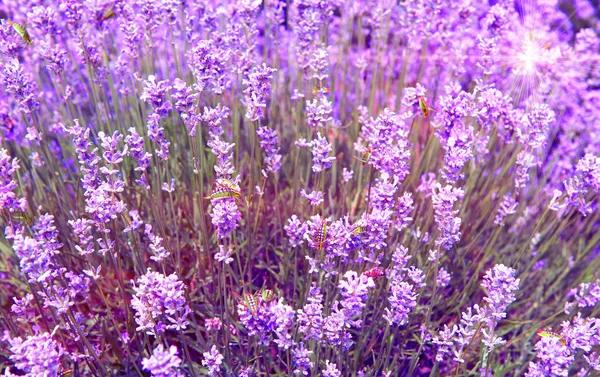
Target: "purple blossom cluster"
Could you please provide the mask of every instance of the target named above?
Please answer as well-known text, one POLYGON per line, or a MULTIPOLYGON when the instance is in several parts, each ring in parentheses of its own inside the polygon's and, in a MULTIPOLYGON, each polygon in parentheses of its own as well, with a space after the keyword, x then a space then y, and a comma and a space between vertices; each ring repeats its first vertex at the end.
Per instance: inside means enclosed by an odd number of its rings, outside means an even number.
POLYGON ((294 0, 161 0, 29 1, 3 0, 0 4, 0 221, 0 371, 9 376, 252 376, 275 375, 324 376, 592 376, 600 372, 600 279, 600 212, 600 19, 597 0, 436 1, 294 0))
POLYGON ((190 324, 187 318, 191 311, 186 301, 185 292, 185 284, 178 279, 177 275, 173 274, 166 276, 158 272, 152 271, 148 269, 147 273, 140 277, 136 282, 132 282, 133 288, 135 293, 131 301, 131 305, 135 311, 138 326, 137 331, 143 331, 148 334, 156 336, 164 331, 172 329, 180 331, 190 324))

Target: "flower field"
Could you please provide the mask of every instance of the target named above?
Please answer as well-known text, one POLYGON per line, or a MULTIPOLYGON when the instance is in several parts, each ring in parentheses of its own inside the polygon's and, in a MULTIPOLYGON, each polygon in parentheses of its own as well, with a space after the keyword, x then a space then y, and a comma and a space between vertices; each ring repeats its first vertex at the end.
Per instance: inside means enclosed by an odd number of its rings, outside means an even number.
POLYGON ((3 376, 157 376, 314 376, 333 377, 450 376, 597 376, 600 368, 600 8, 598 0, 70 0, 3 0, 0 4, 0 235, 0 371, 3 376))

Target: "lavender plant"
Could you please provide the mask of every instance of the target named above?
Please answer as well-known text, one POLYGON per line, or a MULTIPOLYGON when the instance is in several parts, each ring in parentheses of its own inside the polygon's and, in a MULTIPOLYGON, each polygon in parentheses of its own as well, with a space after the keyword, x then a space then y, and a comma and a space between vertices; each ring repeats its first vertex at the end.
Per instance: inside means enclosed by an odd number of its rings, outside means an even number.
POLYGON ((67 0, 5 1, 0 2, 0 226, 0 372, 7 376, 432 376, 596 376, 600 370, 600 67, 599 5, 597 0, 435 1, 347 0, 67 0))

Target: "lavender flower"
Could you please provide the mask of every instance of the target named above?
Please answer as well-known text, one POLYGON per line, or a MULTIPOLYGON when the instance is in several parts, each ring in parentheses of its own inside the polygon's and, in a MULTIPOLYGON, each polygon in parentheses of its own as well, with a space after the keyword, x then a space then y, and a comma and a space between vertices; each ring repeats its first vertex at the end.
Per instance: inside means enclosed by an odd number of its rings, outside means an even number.
POLYGON ((151 154, 144 151, 144 141, 142 137, 138 134, 135 128, 129 128, 129 134, 125 139, 125 141, 129 147, 128 154, 132 156, 136 161, 140 165, 133 170, 140 171, 144 171, 150 164, 151 154))
MULTIPOLYGON (((45 332, 38 335, 33 335, 28 337, 24 340, 20 337, 11 338, 8 332, 4 332, 3 340, 9 343, 11 355, 10 360, 14 362, 15 367, 31 376, 58 375, 59 368, 61 364, 61 359, 66 355, 66 351, 56 342, 52 338, 53 334, 45 332)), ((10 375, 8 367, 5 371, 10 375)))
POLYGON ((519 285, 520 279, 515 279, 516 270, 499 264, 487 271, 481 286, 487 290, 488 296, 483 299, 487 304, 479 309, 477 313, 481 321, 488 327, 482 331, 484 338, 483 342, 488 348, 490 353, 494 347, 506 343, 501 338, 494 334, 494 330, 498 322, 502 319, 506 317, 506 310, 511 303, 516 299, 514 292, 519 289, 519 285))
POLYGON ((506 216, 511 215, 516 213, 516 208, 518 203, 511 193, 504 196, 496 215, 494 222, 496 225, 503 226, 505 225, 505 220, 506 216))
POLYGON ((215 345, 214 344, 209 352, 204 352, 203 355, 204 359, 203 359, 201 364, 209 368, 208 375, 211 376, 215 376, 219 375, 224 357, 220 354, 215 345))
POLYGON ((439 336, 434 336, 431 342, 437 346, 437 350, 435 358, 437 362, 442 362, 447 356, 449 354, 454 343, 453 338, 458 329, 456 325, 450 328, 445 324, 444 326, 444 330, 439 332, 439 336))
POLYGON ((323 314, 323 296, 320 292, 320 290, 314 282, 310 289, 307 301, 303 308, 297 310, 298 322, 299 326, 298 330, 305 335, 306 339, 307 340, 313 339, 320 340, 322 336, 322 328, 324 323, 323 314))
POLYGON ((351 336, 347 329, 351 325, 345 321, 347 317, 344 308, 340 308, 339 303, 335 300, 333 304, 333 309, 330 315, 325 318, 323 328, 323 332, 324 336, 331 345, 336 346, 340 346, 347 350, 352 346, 351 336))
POLYGON ((200 117, 196 113, 197 106, 196 101, 199 93, 194 93, 191 88, 188 87, 185 82, 177 78, 174 80, 172 97, 175 101, 175 107, 183 120, 190 136, 193 137, 196 135, 196 128, 200 121, 200 117))
POLYGON ((397 231, 401 231, 406 228, 413 220, 410 214, 414 209, 414 201, 411 193, 404 193, 403 196, 399 197, 398 198, 396 209, 396 218, 394 222, 394 226, 397 231))
POLYGON ((319 94, 315 99, 307 101, 306 106, 306 112, 307 122, 310 127, 314 129, 322 128, 325 129, 334 121, 331 115, 333 111, 332 104, 323 94, 319 94))
POLYGON ((277 173, 281 166, 281 162, 282 156, 279 154, 278 139, 277 135, 275 131, 266 127, 259 127, 257 130, 257 134, 260 140, 259 143, 261 147, 265 152, 266 156, 265 158, 266 170, 272 173, 277 173))
POLYGON ((230 53, 227 49, 223 49, 216 46, 212 40, 201 40, 192 48, 191 52, 192 62, 191 66, 196 78, 196 82, 195 86, 197 91, 201 93, 210 86, 214 94, 221 94, 231 85, 227 79, 226 61, 229 59, 230 53))
POLYGON ((310 356, 313 352, 308 350, 304 347, 304 343, 300 343, 297 348, 292 349, 293 360, 293 364, 295 368, 294 370, 294 374, 308 375, 308 370, 315 364, 310 360, 310 356))
POLYGON ((308 230, 306 223, 302 223, 294 213, 288 220, 288 224, 283 227, 289 237, 289 241, 292 247, 296 247, 300 245, 304 242, 304 237, 308 230))
POLYGON ((23 68, 18 59, 14 58, 15 59, 7 59, 2 67, 0 67, 0 80, 8 93, 13 95, 19 106, 20 111, 28 115, 39 107, 39 102, 36 101, 34 97, 35 87, 25 75, 23 68))
POLYGON ((162 245, 162 238, 156 235, 152 231, 152 226, 149 224, 145 224, 144 233, 149 237, 150 242, 149 248, 152 254, 149 258, 155 261, 158 262, 165 260, 170 254, 162 245))
POLYGON ((25 211, 27 210, 27 200, 24 198, 18 198, 14 191, 18 186, 13 176, 20 168, 18 161, 16 158, 11 159, 6 149, 0 149, 0 210, 7 210, 12 213, 16 210, 25 211))
POLYGON ((567 297, 575 297, 574 301, 565 303, 565 312, 569 314, 576 307, 581 308, 590 307, 594 307, 600 300, 600 280, 594 281, 596 282, 582 283, 572 289, 567 293, 567 297))
POLYGON ((392 258, 392 268, 386 273, 389 281, 389 291, 388 300, 390 307, 385 309, 385 314, 382 316, 391 324, 405 325, 408 320, 408 315, 416 305, 417 294, 414 291, 413 285, 405 281, 405 271, 407 271, 406 265, 409 259, 407 248, 400 246, 394 252, 392 258))
POLYGON ((341 372, 337 369, 337 365, 334 363, 332 363, 328 360, 326 360, 325 367, 326 367, 323 371, 323 377, 341 377, 341 372))
POLYGON ((178 356, 178 352, 177 347, 173 345, 166 351, 161 343, 154 349, 150 358, 144 358, 142 361, 142 365, 143 369, 149 371, 153 377, 181 377, 184 375, 178 370, 181 365, 182 361, 178 356))
POLYGON ((351 319, 361 315, 362 311, 366 304, 365 303, 370 288, 374 288, 375 284, 372 278, 364 275, 359 275, 354 271, 347 271, 344 275, 344 280, 340 281, 339 286, 341 294, 344 299, 341 301, 341 305, 345 310, 346 322, 352 326, 357 328, 361 327, 362 320, 358 319, 352 320, 351 319))
POLYGON ((131 301, 131 305, 136 313, 136 323, 139 325, 137 331, 144 330, 147 334, 156 336, 157 334, 169 329, 174 329, 176 330, 185 329, 189 323, 186 319, 191 310, 186 302, 185 295, 185 285, 178 279, 177 275, 173 274, 166 276, 148 269, 145 275, 141 276, 138 280, 136 284, 132 282, 135 294, 131 301))
POLYGON ((344 166, 342 174, 344 182, 348 182, 352 179, 353 175, 354 172, 351 170, 347 170, 344 166))
POLYGON ((223 134, 222 124, 229 115, 229 108, 219 103, 213 108, 208 107, 204 107, 202 117, 202 121, 208 123, 209 129, 209 134, 211 134, 213 138, 217 137, 223 134))
POLYGON ((266 99, 270 89, 270 81, 276 69, 268 67, 264 62, 263 65, 254 67, 243 81, 243 83, 246 87, 245 92, 244 102, 247 111, 246 116, 250 121, 254 122, 258 121, 264 117, 261 109, 266 107, 266 99))
POLYGON ((569 365, 573 362, 574 357, 569 350, 566 345, 562 344, 561 339, 557 337, 548 336, 550 337, 543 337, 536 343, 535 347, 537 358, 541 361, 537 362, 532 362, 529 364, 529 368, 525 376, 530 377, 555 376, 568 376, 569 365))
POLYGON ((216 227, 218 236, 221 240, 227 236, 238 227, 238 225, 241 220, 241 214, 233 198, 222 198, 214 203, 211 213, 212 220, 212 224, 216 227))
POLYGON ((322 136, 320 132, 319 132, 316 139, 311 142, 311 145, 313 157, 313 161, 312 172, 318 173, 330 168, 332 165, 332 161, 334 161, 336 157, 329 157, 329 154, 332 150, 332 146, 328 143, 326 138, 322 136))
POLYGON ((158 115, 159 119, 165 117, 172 107, 171 102, 166 100, 166 93, 172 88, 168 84, 168 80, 158 81, 157 83, 155 75, 150 75, 147 80, 144 81, 144 89, 140 99, 145 102, 149 103, 153 108, 154 113, 158 115))
POLYGON ((453 244, 459 241, 461 235, 460 231, 461 219, 455 216, 459 211, 453 209, 454 203, 462 199, 464 192, 462 189, 453 187, 449 185, 443 186, 439 183, 437 183, 433 192, 432 199, 435 212, 435 220, 438 225, 441 234, 436 240, 436 246, 449 250, 453 244))
POLYGON ((547 140, 547 135, 550 125, 555 119, 555 113, 545 104, 536 104, 529 114, 523 116, 521 123, 521 127, 517 129, 517 135, 520 141, 532 149, 537 149, 543 147, 547 140))
POLYGON ((222 327, 222 323, 220 319, 216 317, 211 319, 206 319, 205 324, 207 331, 219 331, 222 327))
POLYGON ((219 252, 215 254, 215 259, 219 262, 223 262, 226 264, 230 264, 233 260, 233 258, 231 258, 232 250, 233 252, 232 248, 230 248, 226 249, 224 245, 219 245, 219 252))
POLYGON ((158 149, 156 149, 156 155, 164 161, 168 160, 169 154, 169 150, 170 142, 167 141, 164 135, 164 128, 160 127, 160 122, 161 116, 157 113, 153 113, 148 116, 147 129, 148 127, 148 137, 158 145, 158 149))
POLYGON ((370 205, 377 209, 382 210, 391 210, 394 206, 394 196, 397 190, 398 180, 396 176, 391 183, 389 173, 382 173, 381 178, 376 180, 375 185, 372 190, 371 195, 371 200, 370 205))
POLYGON ((275 335, 274 341, 281 349, 287 349, 293 345, 289 332, 292 326, 292 320, 294 312, 292 308, 288 305, 283 304, 283 299, 275 300, 265 300, 261 294, 255 295, 246 294, 239 302, 237 309, 240 320, 247 330, 249 335, 259 337, 259 344, 268 345, 275 335))
POLYGON ((311 206, 319 206, 324 201, 323 194, 322 192, 316 191, 312 191, 310 194, 305 191, 307 190, 302 189, 300 193, 302 197, 307 198, 305 199, 309 200, 311 206))
MULTIPOLYGON (((387 109, 375 119, 367 119, 363 117, 363 123, 361 131, 362 137, 368 144, 371 152, 368 164, 381 172, 386 172, 390 177, 397 178, 400 183, 409 173, 408 165, 410 156, 408 137, 409 129, 401 117, 387 109)), ((366 150, 356 150, 360 153, 364 153, 366 150)))

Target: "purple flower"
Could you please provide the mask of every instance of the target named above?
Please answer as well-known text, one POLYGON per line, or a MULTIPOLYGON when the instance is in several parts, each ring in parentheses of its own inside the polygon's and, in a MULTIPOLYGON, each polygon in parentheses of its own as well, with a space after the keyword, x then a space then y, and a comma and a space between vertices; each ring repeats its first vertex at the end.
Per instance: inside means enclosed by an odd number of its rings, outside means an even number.
POLYGON ((332 162, 337 158, 333 157, 329 157, 330 152, 332 152, 332 145, 328 142, 326 138, 322 136, 320 132, 319 132, 316 139, 311 142, 311 149, 313 156, 313 161, 312 172, 318 173, 330 168, 332 166, 332 162))
POLYGON ((323 80, 329 77, 328 73, 329 59, 328 53, 326 47, 321 47, 314 50, 313 57, 310 62, 310 68, 312 72, 312 79, 317 80, 322 84, 323 80))
POLYGON ((293 357, 292 361, 295 368, 294 370, 294 374, 298 374, 307 375, 309 370, 315 364, 310 360, 310 356, 313 352, 305 348, 302 341, 297 347, 292 349, 292 353, 293 357))
POLYGON ((137 171, 143 171, 150 166, 150 160, 152 156, 151 154, 144 151, 144 139, 137 133, 136 129, 132 127, 128 129, 130 134, 125 139, 125 141, 129 147, 128 154, 134 158, 138 163, 140 165, 133 170, 137 171))
POLYGON ((263 65, 254 67, 248 74, 247 78, 243 79, 243 83, 246 87, 244 90, 244 102, 247 111, 246 116, 250 121, 255 122, 263 118, 262 108, 266 108, 266 98, 270 91, 271 87, 270 81, 276 69, 268 67, 264 62, 263 65))
POLYGON ((64 12, 69 27, 67 28, 74 34, 79 28, 79 24, 81 20, 82 16, 82 11, 83 5, 79 1, 73 0, 68 0, 61 4, 59 9, 64 12))
POLYGON ((306 340, 314 339, 316 340, 320 340, 322 336, 322 329, 324 324, 323 313, 323 296, 320 292, 320 290, 314 282, 310 289, 307 301, 303 308, 297 310, 298 321, 298 331, 304 334, 306 340))
POLYGON ((443 186, 438 182, 433 191, 432 199, 435 212, 434 218, 438 226, 440 234, 435 243, 437 246, 447 250, 451 249, 452 245, 460 240, 461 235, 460 231, 461 219, 455 216, 459 211, 453 209, 455 202, 461 200, 465 192, 460 188, 453 187, 449 185, 443 186))
POLYGON ((51 224, 53 223, 52 216, 43 218, 41 222, 35 223, 39 225, 37 235, 35 239, 25 236, 20 231, 15 234, 13 240, 13 249, 20 261, 21 270, 28 278, 31 283, 39 283, 48 282, 59 275, 59 269, 54 256, 60 253, 59 249, 62 245, 56 241, 56 235, 51 224), (43 228, 45 219, 49 219, 47 223, 47 228, 43 228), (47 234, 48 239, 44 238, 47 234))
POLYGON ((7 210, 12 213, 16 210, 19 210, 23 212, 27 211, 27 200, 24 198, 18 198, 16 194, 13 192, 18 186, 13 176, 20 168, 18 161, 16 158, 11 159, 6 149, 0 149, 0 210, 7 210))
POLYGON ((435 358, 437 362, 442 362, 445 358, 447 354, 449 354, 454 343, 453 340, 455 334, 458 330, 458 328, 455 324, 453 327, 449 328, 447 324, 444 324, 444 330, 439 332, 439 336, 434 336, 431 342, 437 346, 437 350, 435 358))
MULTIPOLYGON (((52 334, 45 332, 38 335, 31 335, 24 340, 20 337, 11 338, 7 330, 3 338, 10 346, 10 351, 12 354, 9 358, 14 363, 15 367, 31 376, 56 376, 62 363, 61 359, 66 353, 64 349, 56 342, 52 338, 52 334)), ((10 372, 7 367, 6 372, 10 372)))
POLYGON ((296 247, 300 245, 304 242, 304 237, 308 229, 307 224, 302 222, 298 219, 297 215, 293 214, 288 220, 288 224, 283 227, 289 237, 289 241, 292 247, 296 247))
POLYGON ((219 245, 219 252, 215 254, 214 258, 219 262, 224 262, 225 264, 229 264, 233 261, 233 257, 232 259, 231 256, 233 250, 230 246, 230 248, 226 248, 225 246, 221 245, 219 245))
POLYGON ((517 130, 517 137, 523 144, 534 150, 545 146, 548 139, 548 134, 550 126, 555 120, 555 113, 545 104, 535 104, 530 113, 523 116, 520 126, 517 130))
POLYGON ((160 123, 161 117, 158 113, 153 113, 148 116, 147 126, 148 132, 148 137, 158 145, 158 149, 155 150, 156 155, 164 161, 168 159, 170 142, 167 141, 164 135, 164 128, 160 127, 160 123))
POLYGON ((211 40, 201 40, 191 49, 191 67, 196 78, 196 82, 195 86, 198 93, 201 93, 210 86, 213 93, 218 95, 223 93, 230 85, 227 79, 227 62, 230 56, 230 51, 226 49, 222 49, 211 40))
POLYGON ((194 93, 190 87, 188 87, 184 81, 177 78, 174 80, 172 97, 175 101, 175 107, 183 120, 190 136, 193 137, 196 135, 196 128, 200 121, 200 117, 196 114, 197 104, 196 104, 198 93, 194 93))
POLYGON ((15 313, 17 316, 16 320, 19 322, 25 323, 29 322, 33 320, 35 316, 35 312, 31 304, 34 298, 32 294, 28 293, 21 299, 16 298, 18 297, 13 297, 13 301, 15 302, 11 307, 11 312, 15 313))
POLYGON ((291 306, 283 304, 283 298, 279 298, 271 307, 271 311, 276 319, 276 327, 274 331, 275 338, 274 341, 281 350, 286 350, 293 346, 295 343, 292 338, 291 331, 293 324, 294 315, 295 313, 291 306))
POLYGON ((341 377, 341 372, 337 369, 337 365, 335 363, 331 363, 328 359, 327 361, 326 359, 325 368, 322 373, 323 377, 341 377))
POLYGON ((275 300, 271 299, 267 300, 260 294, 253 295, 249 294, 245 294, 240 300, 238 304, 238 314, 241 322, 248 331, 250 336, 259 336, 259 344, 268 345, 275 335, 274 341, 281 349, 287 349, 293 345, 290 332, 294 313, 293 309, 288 305, 283 304, 283 299, 275 300))
POLYGON ((276 131, 271 129, 267 127, 259 127, 256 132, 260 140, 259 141, 261 148, 265 151, 266 157, 265 156, 266 171, 273 173, 277 173, 281 166, 281 162, 282 156, 279 154, 278 139, 276 131))
POLYGON ((150 75, 147 80, 144 81, 144 87, 143 92, 140 98, 143 101, 151 104, 155 113, 161 118, 165 117, 172 107, 171 103, 166 98, 166 93, 171 90, 171 86, 169 86, 167 80, 159 81, 157 83, 155 75, 150 75))
POLYGON ((519 289, 519 285, 520 279, 515 279, 516 270, 499 264, 487 271, 481 286, 487 290, 488 296, 483 299, 488 305, 489 310, 487 319, 491 320, 494 319, 500 320, 506 316, 506 308, 517 298, 513 292, 519 289))
POLYGON ((310 127, 314 129, 322 128, 326 129, 333 121, 331 115, 333 111, 333 104, 329 101, 327 99, 324 94, 320 93, 316 98, 311 101, 310 100, 306 102, 306 114, 307 122, 310 127))
POLYGON ((485 276, 481 285, 487 290, 488 295, 482 299, 488 304, 477 308, 478 319, 488 327, 482 330, 483 338, 483 343, 488 347, 488 352, 492 351, 494 347, 506 343, 503 339, 494 334, 495 327, 500 320, 506 317, 506 310, 511 303, 515 301, 516 297, 514 292, 519 289, 519 285, 520 279, 515 279, 516 270, 499 264, 487 271, 485 276))
POLYGON ((537 362, 530 362, 528 371, 525 376, 528 377, 565 376, 569 376, 569 365, 573 362, 574 358, 566 345, 564 345, 559 337, 549 336, 547 337, 541 337, 535 346, 536 356, 539 361, 537 362))
POLYGON ((350 320, 353 318, 360 317, 363 309, 365 307, 369 289, 375 287, 375 284, 372 278, 364 275, 358 275, 356 271, 347 271, 339 284, 340 292, 344 299, 341 301, 341 305, 345 310, 346 322, 352 326, 357 328, 361 328, 361 319, 350 320))
POLYGON ((241 219, 241 214, 235 201, 233 198, 221 198, 218 200, 213 200, 213 207, 211 212, 212 224, 216 227, 218 236, 221 240, 224 238, 237 228, 241 219))
POLYGON ((451 277, 451 276, 443 267, 439 269, 436 283, 438 287, 442 288, 447 286, 450 281, 451 277))
POLYGON ((210 332, 214 330, 214 331, 218 331, 222 328, 222 324, 221 320, 217 317, 214 318, 210 318, 205 320, 205 325, 206 329, 210 332))
POLYGON ((411 117, 422 115, 422 110, 420 107, 420 101, 424 98, 426 98, 427 93, 427 89, 417 82, 416 87, 408 87, 404 89, 404 97, 402 100, 402 104, 407 107, 403 117, 408 118, 413 118, 411 117))
POLYGON ((173 345, 166 351, 161 343, 154 349, 150 358, 144 358, 142 361, 142 365, 143 369, 149 371, 153 377, 181 377, 184 375, 178 370, 181 365, 182 361, 178 356, 178 352, 177 347, 173 345))
POLYGON ((31 113, 39 107, 39 103, 34 98, 35 87, 25 75, 23 68, 20 64, 18 58, 6 59, 3 66, 0 69, 0 79, 8 93, 13 95, 19 106, 20 111, 26 114, 31 113))
POLYGON ((236 144, 224 142, 213 136, 213 138, 206 143, 211 148, 213 152, 217 157, 217 163, 214 167, 215 172, 218 178, 232 179, 231 178, 234 172, 234 168, 232 164, 232 159, 233 155, 232 151, 236 144))
POLYGON ((388 233, 392 224, 393 218, 392 219, 393 211, 389 210, 381 210, 375 207, 369 215, 363 215, 365 227, 365 233, 363 236, 363 243, 367 248, 379 250, 387 246, 388 233))
POLYGON ((596 280, 595 282, 591 283, 581 283, 576 287, 572 289, 567 293, 567 297, 575 297, 574 302, 565 302, 565 312, 569 314, 575 307, 581 308, 590 307, 594 307, 600 300, 600 280, 596 280))
POLYGON ((156 235, 152 231, 152 226, 149 224, 145 224, 144 232, 148 237, 150 241, 149 249, 152 253, 149 259, 159 262, 165 260, 170 254, 162 245, 162 238, 156 235))
POLYGON ((334 301, 331 314, 325 318, 323 328, 323 334, 331 346, 341 346, 347 350, 352 345, 351 336, 347 329, 351 325, 346 322, 347 316, 344 309, 339 307, 339 302, 334 301))
POLYGON ((371 200, 370 205, 380 210, 391 210, 394 206, 395 202, 394 200, 394 196, 397 190, 398 178, 394 177, 393 181, 390 183, 390 176, 386 173, 382 173, 381 178, 376 180, 375 185, 371 192, 371 200))
POLYGON ((512 194, 508 194, 503 197, 503 200, 497 212, 494 223, 497 225, 503 226, 505 225, 504 220, 506 216, 511 215, 516 213, 516 208, 518 203, 512 194))
POLYGON ((220 354, 215 345, 214 344, 209 352, 204 352, 203 355, 204 359, 202 361, 202 365, 208 367, 209 370, 208 373, 209 376, 218 376, 224 359, 224 357, 220 354))
POLYGON ((148 269, 146 273, 137 280, 137 284, 132 281, 134 293, 131 304, 136 313, 136 322, 139 326, 136 330, 144 330, 147 334, 156 336, 157 334, 169 329, 173 329, 178 330, 185 329, 188 324, 186 317, 191 311, 186 302, 185 295, 185 285, 178 279, 177 275, 173 274, 166 276, 148 269))
POLYGON ((563 341, 574 353, 580 350, 586 353, 590 353, 594 347, 600 343, 599 331, 600 329, 600 321, 596 318, 583 318, 580 312, 573 318, 572 322, 566 321, 562 323, 562 331, 561 335, 563 341))
POLYGON ((311 206, 319 206, 324 201, 323 194, 322 192, 316 191, 312 191, 309 195, 303 188, 300 193, 302 197, 307 198, 305 199, 309 200, 311 206))
POLYGON ((409 259, 408 251, 405 247, 399 246, 394 252, 392 258, 391 269, 387 271, 387 275, 389 283, 388 301, 390 305, 385 311, 384 317, 390 324, 405 325, 408 321, 408 315, 416 306, 417 295, 414 291, 414 286, 404 280, 406 276, 405 271, 407 271, 406 265, 409 259))
POLYGON ((600 158, 588 153, 577 163, 573 176, 564 182, 565 190, 567 194, 566 205, 576 209, 585 216, 592 213, 591 203, 587 200, 587 195, 590 190, 595 193, 600 192, 600 158))
POLYGON ((342 173, 343 181, 347 183, 348 182, 352 179, 353 175, 354 172, 351 170, 346 170, 348 169, 344 167, 342 173))
POLYGON ((204 107, 203 113, 201 118, 204 122, 208 123, 209 128, 209 132, 213 138, 218 138, 223 133, 222 124, 229 115, 229 108, 218 103, 214 108, 208 107, 204 107))
POLYGON ((404 193, 402 197, 398 197, 396 208, 396 218, 394 222, 394 226, 397 231, 401 231, 408 227, 409 223, 413 221, 413 218, 411 217, 411 213, 414 209, 414 201, 411 193, 404 193))
POLYGON ((318 39, 317 35, 322 25, 328 21, 333 14, 335 3, 327 1, 302 0, 292 4, 295 6, 290 10, 291 14, 295 16, 293 19, 294 31, 297 40, 296 53, 298 57, 298 62, 302 68, 308 68, 312 60, 314 51, 313 42, 318 39))
MULTIPOLYGON (((358 141, 367 141, 371 153, 367 163, 382 173, 384 172, 393 178, 397 178, 399 182, 403 181, 406 176, 409 172, 410 148, 410 144, 408 140, 409 128, 402 118, 395 113, 386 108, 376 119, 362 117, 362 126, 361 130, 362 138, 358 141)), ((358 150, 359 153, 363 153, 367 150, 358 150)), ((363 113, 367 109, 362 109, 363 113)))
POLYGON ((68 61, 66 57, 67 52, 65 50, 58 46, 51 47, 49 44, 44 41, 40 42, 40 53, 43 58, 47 61, 46 68, 50 71, 60 80, 60 75, 63 71, 65 65, 68 61))

